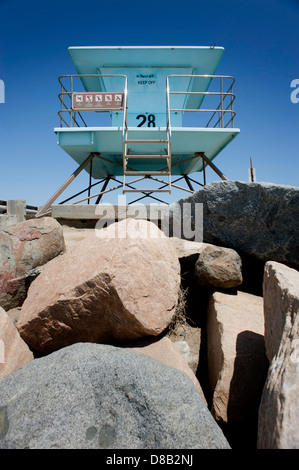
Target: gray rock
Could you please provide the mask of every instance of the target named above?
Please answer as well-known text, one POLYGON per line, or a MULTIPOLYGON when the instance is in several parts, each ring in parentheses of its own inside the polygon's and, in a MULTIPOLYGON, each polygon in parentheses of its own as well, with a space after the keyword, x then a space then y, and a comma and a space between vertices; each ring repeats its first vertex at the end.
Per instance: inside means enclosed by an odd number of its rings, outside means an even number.
MULTIPOLYGON (((174 221, 182 211, 183 204, 191 203, 191 216, 193 223, 195 219, 195 203, 203 203, 203 237, 201 241, 234 249, 240 254, 251 255, 263 261, 272 260, 299 266, 299 241, 298 237, 299 227, 299 188, 269 183, 254 183, 234 181, 212 182, 189 197, 171 205, 169 211, 170 230, 174 221)), ((201 231, 202 227, 200 223, 196 230, 201 231)), ((180 238, 188 238, 182 233, 180 238)))
POLYGON ((36 359, 0 381, 0 448, 5 449, 52 449, 56 448, 67 449, 165 449, 230 448, 221 430, 213 419, 196 388, 186 374, 163 364, 156 360, 143 354, 111 346, 86 343, 77 343, 40 359, 36 359))

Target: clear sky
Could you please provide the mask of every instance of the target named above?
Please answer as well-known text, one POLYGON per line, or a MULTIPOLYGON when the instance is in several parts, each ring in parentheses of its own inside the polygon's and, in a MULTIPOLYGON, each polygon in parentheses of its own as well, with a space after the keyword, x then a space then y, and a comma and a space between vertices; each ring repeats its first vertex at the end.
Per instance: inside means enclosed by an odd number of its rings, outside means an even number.
MULTIPOLYGON (((116 45, 191 45, 208 46, 213 43, 226 49, 217 73, 231 75, 236 78, 235 93, 236 125, 242 132, 214 161, 229 179, 247 181, 250 155, 256 168, 257 180, 299 186, 299 105, 291 102, 291 81, 299 78, 299 0, 191 0, 184 2, 176 0, 121 1, 59 0, 44 1, 36 0, 0 0, 0 78, 5 82, 5 103, 0 103, 0 199, 25 199, 30 205, 42 205, 76 168, 76 164, 57 144, 53 128, 59 126, 58 112, 59 75, 76 73, 67 51, 69 46, 116 45)), ((70 187, 69 194, 76 193, 89 180, 86 174, 70 187)), ((208 181, 218 180, 217 176, 209 170, 207 174, 208 181)), ((174 193, 171 202, 185 195, 174 193)))

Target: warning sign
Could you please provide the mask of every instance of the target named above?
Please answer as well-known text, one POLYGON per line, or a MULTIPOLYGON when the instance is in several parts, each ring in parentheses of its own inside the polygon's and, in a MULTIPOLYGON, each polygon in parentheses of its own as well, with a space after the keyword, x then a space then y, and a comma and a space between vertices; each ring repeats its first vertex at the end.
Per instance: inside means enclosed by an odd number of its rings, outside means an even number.
POLYGON ((76 93, 76 92, 72 94, 72 109, 75 110, 119 110, 123 109, 123 105, 124 93, 114 92, 107 92, 101 93, 95 92, 85 93, 76 93))

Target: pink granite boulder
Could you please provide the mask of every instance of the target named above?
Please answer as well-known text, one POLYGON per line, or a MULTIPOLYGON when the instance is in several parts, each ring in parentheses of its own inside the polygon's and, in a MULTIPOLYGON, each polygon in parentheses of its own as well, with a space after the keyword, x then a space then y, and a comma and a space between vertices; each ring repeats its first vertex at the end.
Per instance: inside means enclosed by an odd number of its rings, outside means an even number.
POLYGON ((71 250, 48 263, 29 289, 27 298, 22 307, 22 311, 17 326, 22 337, 33 349, 43 353, 48 353, 77 342, 90 342, 114 344, 148 335, 157 335, 163 331, 173 319, 177 305, 180 282, 180 266, 176 252, 165 235, 153 224, 144 220, 134 221, 128 219, 101 230, 75 245, 71 250), (115 234, 116 227, 119 233, 115 234))

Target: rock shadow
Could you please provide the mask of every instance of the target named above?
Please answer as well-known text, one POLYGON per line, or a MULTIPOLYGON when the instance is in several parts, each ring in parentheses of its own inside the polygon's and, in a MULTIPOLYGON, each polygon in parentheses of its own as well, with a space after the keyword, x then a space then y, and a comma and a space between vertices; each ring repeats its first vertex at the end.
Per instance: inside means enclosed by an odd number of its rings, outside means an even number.
POLYGON ((265 351, 265 344, 263 335, 250 331, 243 331, 237 336, 236 349, 236 355, 234 363, 234 373, 230 384, 227 417, 228 424, 222 425, 221 426, 230 444, 234 448, 242 448, 255 449, 257 440, 258 416, 258 412, 263 390, 267 375, 269 364, 265 351))

